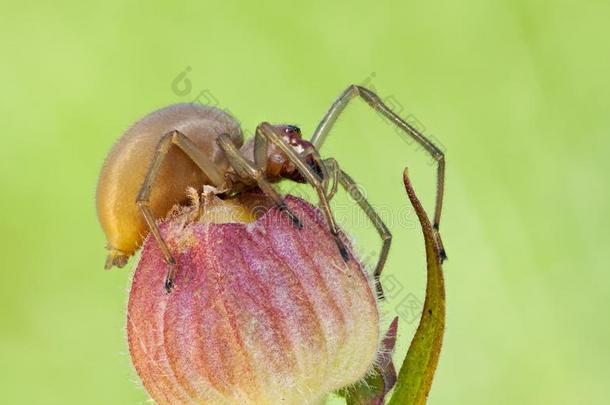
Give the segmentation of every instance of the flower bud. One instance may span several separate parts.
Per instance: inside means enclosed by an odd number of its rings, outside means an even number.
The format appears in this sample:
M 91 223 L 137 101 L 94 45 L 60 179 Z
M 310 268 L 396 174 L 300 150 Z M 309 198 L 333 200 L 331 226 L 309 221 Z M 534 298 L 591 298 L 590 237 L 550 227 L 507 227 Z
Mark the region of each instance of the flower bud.
M 321 404 L 329 393 L 357 382 L 370 371 L 376 358 L 379 341 L 379 317 L 374 288 L 348 242 L 344 240 L 350 253 L 348 262 L 343 260 L 320 212 L 308 203 L 295 197 L 286 197 L 287 206 L 303 223 L 302 230 L 295 227 L 285 215 L 259 195 L 221 201 L 211 194 L 204 194 L 202 202 L 174 215 L 161 224 L 162 234 L 177 262 L 174 289 L 169 294 L 163 289 L 167 266 L 154 238 L 148 237 L 133 280 L 129 298 L 127 328 L 130 355 L 137 372 L 150 396 L 159 404 Z

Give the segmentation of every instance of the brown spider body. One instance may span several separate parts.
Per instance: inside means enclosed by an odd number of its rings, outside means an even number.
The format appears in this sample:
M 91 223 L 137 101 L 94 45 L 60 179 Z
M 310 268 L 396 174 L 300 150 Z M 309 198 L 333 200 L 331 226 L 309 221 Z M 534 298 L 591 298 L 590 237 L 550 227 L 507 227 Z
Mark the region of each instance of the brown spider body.
M 128 259 L 142 243 L 149 231 L 154 236 L 168 267 L 165 285 L 167 292 L 171 291 L 176 270 L 176 261 L 157 224 L 157 219 L 166 216 L 172 207 L 185 201 L 189 187 L 199 190 L 206 185 L 214 186 L 219 198 L 244 197 L 243 191 L 258 189 L 271 204 L 279 208 L 297 229 L 302 229 L 302 223 L 286 204 L 284 198 L 273 183 L 286 179 L 310 185 L 316 192 L 319 204 L 329 229 L 345 262 L 350 261 L 350 255 L 342 240 L 330 203 L 339 186 L 348 191 L 376 229 L 382 241 L 382 246 L 373 275 L 378 280 L 389 252 L 392 235 L 380 217 L 358 189 L 357 184 L 339 165 L 334 158 L 322 159 L 318 152 L 337 120 L 351 100 L 358 97 L 399 129 L 404 136 L 417 142 L 437 163 L 437 190 L 433 224 L 441 258 L 446 258 L 439 230 L 444 190 L 445 154 L 424 135 L 395 113 L 373 92 L 361 86 L 350 85 L 342 92 L 321 120 L 309 141 L 303 140 L 299 129 L 291 125 L 274 125 L 264 122 L 258 125 L 254 137 L 245 143 L 238 121 L 225 112 L 213 107 L 196 104 L 179 104 L 167 107 L 147 115 L 128 129 L 112 148 L 102 169 L 97 190 L 97 209 L 100 222 L 107 238 L 108 255 L 105 268 L 124 266 Z M 382 295 L 381 286 L 377 283 L 378 293 Z
M 149 232 L 149 228 L 136 203 L 137 197 L 158 147 L 163 136 L 173 131 L 178 131 L 186 135 L 213 164 L 224 179 L 223 184 L 215 184 L 180 148 L 169 148 L 160 168 L 150 195 L 148 206 L 156 218 L 163 218 L 173 206 L 186 201 L 186 188 L 191 187 L 200 190 L 203 185 L 212 185 L 224 192 L 240 191 L 257 185 L 239 176 L 230 168 L 227 158 L 217 143 L 219 134 L 228 134 L 235 146 L 251 159 L 253 155 L 253 139 L 244 145 L 242 132 L 238 122 L 228 114 L 216 108 L 197 104 L 176 104 L 151 113 L 135 123 L 119 139 L 108 154 L 100 174 L 96 197 L 98 217 L 107 238 L 108 257 L 106 267 L 116 266 L 122 267 L 130 256 L 138 249 Z M 266 172 L 268 181 L 280 181 L 283 177 L 302 182 L 302 177 L 281 151 L 271 146 L 268 152 Z M 300 135 L 298 128 L 290 126 L 278 126 L 286 135 L 286 140 L 299 146 Z

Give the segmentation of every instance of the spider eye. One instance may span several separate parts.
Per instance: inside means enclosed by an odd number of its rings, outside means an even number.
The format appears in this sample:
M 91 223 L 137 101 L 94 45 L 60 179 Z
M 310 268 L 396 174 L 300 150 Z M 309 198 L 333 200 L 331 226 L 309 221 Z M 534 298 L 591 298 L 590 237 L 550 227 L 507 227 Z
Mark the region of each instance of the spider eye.
M 285 129 L 285 132 L 289 134 L 292 133 L 300 133 L 300 128 L 296 127 L 298 126 L 291 125 L 287 125 Z

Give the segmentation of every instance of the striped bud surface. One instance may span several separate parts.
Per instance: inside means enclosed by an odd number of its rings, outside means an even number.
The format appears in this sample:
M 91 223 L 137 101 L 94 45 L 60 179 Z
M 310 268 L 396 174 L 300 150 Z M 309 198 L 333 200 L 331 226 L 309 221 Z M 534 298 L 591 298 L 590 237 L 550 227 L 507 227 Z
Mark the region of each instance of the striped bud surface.
M 133 364 L 149 395 L 159 404 L 321 404 L 331 392 L 359 381 L 370 371 L 376 358 L 379 341 L 379 317 L 374 288 L 347 241 L 351 258 L 347 263 L 343 260 L 319 210 L 303 200 L 289 196 L 286 204 L 303 221 L 303 229 L 297 229 L 278 209 L 261 203 L 260 195 L 249 201 L 222 200 L 205 193 L 201 201 L 164 221 L 161 225 L 162 233 L 177 261 L 177 271 L 174 290 L 168 295 L 163 287 L 167 267 L 154 239 L 150 237 L 145 242 L 141 258 L 133 278 L 129 299 L 127 326 L 129 348 Z

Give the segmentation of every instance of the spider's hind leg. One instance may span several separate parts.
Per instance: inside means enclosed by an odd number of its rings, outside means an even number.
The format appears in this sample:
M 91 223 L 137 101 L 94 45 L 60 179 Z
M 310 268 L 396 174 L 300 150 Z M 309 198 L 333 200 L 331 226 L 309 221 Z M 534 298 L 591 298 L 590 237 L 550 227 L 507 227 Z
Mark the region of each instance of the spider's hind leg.
M 149 167 L 143 183 L 136 198 L 136 202 L 149 228 L 157 242 L 168 266 L 165 282 L 165 288 L 168 293 L 172 290 L 174 283 L 176 261 L 161 234 L 155 218 L 150 208 L 150 199 L 153 187 L 161 166 L 171 147 L 175 146 L 181 149 L 209 178 L 215 185 L 219 185 L 222 181 L 222 176 L 207 157 L 199 151 L 196 145 L 184 134 L 176 130 L 166 133 L 160 140 L 154 156 Z

